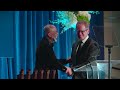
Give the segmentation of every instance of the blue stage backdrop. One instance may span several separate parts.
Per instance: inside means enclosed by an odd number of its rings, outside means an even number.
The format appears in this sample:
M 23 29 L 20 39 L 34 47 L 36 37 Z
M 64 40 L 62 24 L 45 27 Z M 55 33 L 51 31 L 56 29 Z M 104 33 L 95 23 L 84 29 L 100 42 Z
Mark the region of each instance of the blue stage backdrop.
M 34 68 L 36 59 L 35 60 L 36 47 L 37 47 L 39 42 L 42 38 L 44 34 L 43 29 L 44 25 L 50 23 L 49 20 L 54 20 L 58 17 L 56 17 L 56 12 L 48 11 L 1 11 L 0 14 L 0 19 L 1 17 L 0 24 L 0 57 L 0 79 L 16 79 L 21 69 L 24 69 L 25 73 L 27 69 L 31 69 L 31 73 L 33 73 Z M 71 29 L 68 30 L 62 34 L 59 34 L 58 40 L 54 47 L 55 53 L 58 59 L 63 58 L 67 59 L 68 58 L 71 56 L 71 50 L 73 42 L 76 40 L 76 32 Z M 101 45 L 104 45 L 104 30 L 102 27 L 101 32 L 103 32 L 96 37 L 94 34 L 92 26 L 103 26 L 103 13 L 101 10 L 99 15 L 92 15 L 91 22 L 91 29 L 90 36 L 95 39 L 101 41 L 99 41 Z M 105 48 L 101 47 L 101 53 L 98 59 L 101 60 L 105 59 L 104 58 L 104 49 Z M 62 79 L 62 78 L 67 79 L 67 75 L 64 73 L 60 71 L 59 72 L 59 78 Z M 62 29 L 60 25 L 56 24 L 55 24 L 58 29 L 58 32 L 60 33 Z
M 5 12 L 7 11 L 0 11 L 0 57 L 13 57 L 13 12 L 9 11 Z

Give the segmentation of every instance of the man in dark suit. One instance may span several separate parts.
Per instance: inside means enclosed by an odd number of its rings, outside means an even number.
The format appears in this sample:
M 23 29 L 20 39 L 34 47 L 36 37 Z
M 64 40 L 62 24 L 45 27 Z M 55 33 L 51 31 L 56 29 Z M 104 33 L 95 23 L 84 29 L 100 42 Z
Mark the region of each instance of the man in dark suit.
M 44 27 L 45 35 L 40 42 L 37 48 L 36 53 L 36 62 L 35 69 L 39 70 L 42 69 L 47 70 L 45 69 L 54 70 L 58 71 L 56 70 L 58 69 L 68 74 L 69 75 L 73 74 L 72 73 L 72 72 L 71 68 L 67 67 L 66 67 L 62 64 L 66 64 L 66 61 L 64 60 L 57 60 L 57 59 L 56 57 L 53 49 L 54 43 L 55 42 L 57 41 L 58 33 L 56 27 L 53 25 L 49 24 Z
M 89 37 L 89 35 L 88 35 L 90 30 L 89 29 L 89 23 L 88 23 L 84 21 L 79 21 L 76 26 L 78 39 L 73 45 L 72 50 L 71 59 L 72 63 L 71 61 L 71 67 L 73 68 L 77 67 L 75 68 L 78 68 L 89 63 L 91 63 L 96 60 L 97 56 L 99 55 L 100 51 L 98 43 Z M 74 72 L 74 68 L 73 70 L 74 74 L 73 75 L 73 79 L 87 79 L 87 77 L 86 72 Z M 96 62 L 92 63 L 95 64 L 95 63 Z

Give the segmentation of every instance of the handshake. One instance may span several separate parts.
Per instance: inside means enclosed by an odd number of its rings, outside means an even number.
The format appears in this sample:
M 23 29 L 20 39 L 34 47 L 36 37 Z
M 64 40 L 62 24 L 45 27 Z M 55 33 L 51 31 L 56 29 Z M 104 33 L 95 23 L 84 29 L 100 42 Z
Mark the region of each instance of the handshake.
M 66 73 L 67 75 L 72 76 L 73 75 L 73 71 L 72 68 L 69 67 L 65 67 L 67 68 Z M 68 58 L 67 62 L 69 62 L 67 63 L 71 62 L 71 58 Z
M 72 76 L 73 74 L 73 72 L 71 68 L 69 67 L 65 67 L 67 68 L 66 73 L 67 75 Z

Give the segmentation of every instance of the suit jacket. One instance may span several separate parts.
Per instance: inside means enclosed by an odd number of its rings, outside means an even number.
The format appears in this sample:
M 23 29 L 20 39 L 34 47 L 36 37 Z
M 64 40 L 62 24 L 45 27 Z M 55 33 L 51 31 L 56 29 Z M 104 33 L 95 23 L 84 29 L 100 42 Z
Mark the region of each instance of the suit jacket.
M 39 46 L 37 47 L 36 54 L 36 62 L 35 69 L 39 69 L 37 70 L 44 69 L 57 70 L 58 69 L 65 72 L 66 71 L 66 67 L 60 63 L 57 59 L 53 50 L 53 44 L 50 44 L 47 38 L 45 37 L 44 36 L 40 42 Z
M 76 51 L 77 47 L 80 41 L 80 40 L 77 41 L 73 44 L 71 58 L 72 58 L 71 61 L 72 59 L 71 66 L 72 67 L 80 67 L 81 66 L 89 63 L 96 60 L 98 55 L 99 55 L 100 51 L 98 43 L 93 40 L 90 38 L 88 38 L 86 42 L 84 44 L 81 49 L 78 49 L 77 53 Z M 84 79 L 84 74 L 83 77 Z M 86 79 L 86 76 L 85 77 Z

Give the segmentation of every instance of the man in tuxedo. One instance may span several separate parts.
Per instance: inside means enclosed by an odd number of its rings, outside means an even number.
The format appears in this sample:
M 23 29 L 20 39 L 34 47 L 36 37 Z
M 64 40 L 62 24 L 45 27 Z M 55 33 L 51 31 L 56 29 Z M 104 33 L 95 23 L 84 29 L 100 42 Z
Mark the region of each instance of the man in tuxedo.
M 78 40 L 73 44 L 72 49 L 71 59 L 69 61 L 71 60 L 71 63 L 70 64 L 72 68 L 75 67 L 79 68 L 80 67 L 89 63 L 93 63 L 91 62 L 96 61 L 98 54 L 99 56 L 100 51 L 98 43 L 89 37 L 89 31 L 90 33 L 89 27 L 89 23 L 88 23 L 84 21 L 79 21 L 78 23 L 77 21 L 76 28 L 77 32 Z M 86 72 L 74 72 L 74 71 L 73 69 L 74 74 L 73 72 L 73 79 L 87 79 L 87 77 Z M 93 64 L 95 64 L 94 62 Z
M 45 26 L 44 29 L 45 35 L 40 42 L 37 48 L 36 53 L 36 62 L 35 69 L 39 70 L 43 69 L 45 70 L 47 69 L 52 70 L 56 70 L 57 72 L 57 68 L 58 69 L 68 74 L 69 75 L 73 74 L 72 73 L 72 72 L 71 68 L 67 67 L 66 67 L 62 64 L 66 64 L 66 61 L 64 60 L 57 60 L 57 59 L 54 52 L 53 48 L 54 44 L 57 40 L 58 35 L 57 28 L 53 25 L 49 24 Z M 56 77 L 57 79 L 57 76 Z

